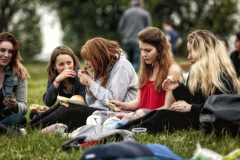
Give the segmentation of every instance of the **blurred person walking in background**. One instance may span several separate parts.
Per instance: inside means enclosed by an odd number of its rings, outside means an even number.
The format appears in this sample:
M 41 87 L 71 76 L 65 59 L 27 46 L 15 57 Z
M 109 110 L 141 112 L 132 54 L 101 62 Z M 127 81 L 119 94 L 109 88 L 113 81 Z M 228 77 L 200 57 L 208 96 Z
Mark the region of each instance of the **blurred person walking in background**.
M 126 10 L 123 14 L 119 22 L 118 27 L 118 31 L 122 39 L 123 48 L 127 54 L 130 62 L 132 63 L 135 70 L 137 70 L 139 66 L 140 49 L 139 48 L 138 44 L 137 33 L 144 28 L 151 25 L 152 21 L 149 12 L 144 9 L 143 8 L 144 1 L 142 0 L 132 0 L 131 3 L 132 7 Z
M 167 21 L 163 23 L 163 29 L 168 38 L 170 43 L 172 47 L 172 50 L 175 55 L 178 54 L 179 54 L 178 51 L 179 46 L 182 44 L 182 38 L 180 36 L 179 32 L 175 29 L 174 28 L 171 22 L 169 21 Z

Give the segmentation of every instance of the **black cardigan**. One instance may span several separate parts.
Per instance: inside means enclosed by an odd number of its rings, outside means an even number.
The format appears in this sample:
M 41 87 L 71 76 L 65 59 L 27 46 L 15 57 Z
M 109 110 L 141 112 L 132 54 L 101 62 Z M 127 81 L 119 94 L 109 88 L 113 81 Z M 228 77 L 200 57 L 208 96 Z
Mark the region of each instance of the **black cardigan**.
M 202 91 L 202 90 L 197 91 L 195 94 L 196 95 L 192 95 L 189 90 L 188 87 L 190 84 L 190 83 L 187 79 L 187 83 L 186 87 L 185 85 L 181 83 L 179 87 L 178 87 L 174 90 L 173 91 L 173 96 L 175 97 L 176 101 L 181 100 L 183 100 L 190 104 L 192 104 L 191 111 L 189 112 L 196 112 L 200 113 L 201 110 L 204 104 L 208 97 L 203 96 Z M 233 86 L 232 80 L 229 75 L 222 73 L 220 77 L 221 81 L 223 81 L 223 82 L 225 86 L 228 90 L 229 92 L 227 93 L 232 94 L 233 94 L 237 93 Z M 225 94 L 222 92 L 221 92 L 217 87 L 213 95 L 221 94 Z

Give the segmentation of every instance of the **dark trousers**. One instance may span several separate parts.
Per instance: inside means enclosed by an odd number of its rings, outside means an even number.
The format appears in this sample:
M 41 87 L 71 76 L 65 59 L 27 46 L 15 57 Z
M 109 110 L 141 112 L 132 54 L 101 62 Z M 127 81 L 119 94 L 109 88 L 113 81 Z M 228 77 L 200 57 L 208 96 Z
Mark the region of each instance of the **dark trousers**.
M 73 130 L 86 124 L 86 120 L 89 115 L 90 115 L 95 111 L 100 109 L 90 107 L 82 105 L 78 105 L 72 104 L 68 107 L 58 104 L 52 107 L 48 110 L 39 115 L 34 117 L 30 122 L 30 127 L 35 128 L 44 128 L 55 123 L 62 123 L 68 126 L 68 132 L 73 131 Z
M 159 133 L 165 130 L 167 130 L 171 132 L 175 130 L 180 130 L 192 128 L 193 129 L 199 129 L 200 124 L 199 119 L 199 115 L 198 113 L 188 112 L 179 112 L 168 110 L 156 110 L 149 113 L 145 116 L 135 120 L 131 121 L 127 124 L 119 128 L 122 129 L 131 129 L 137 127 L 142 127 L 147 128 L 147 132 L 150 133 Z
M 23 127 L 27 122 L 27 121 L 24 115 L 20 113 L 21 114 L 11 112 L 9 109 L 5 109 L 0 111 L 0 134 L 6 134 L 8 131 L 14 133 L 20 133 L 19 127 Z
M 137 71 L 139 67 L 140 61 L 140 50 L 138 44 L 138 42 L 127 42 L 123 43 L 123 45 L 124 49 L 128 56 L 129 61 L 131 62 L 135 70 Z
M 4 109 L 0 111 L 0 124 L 1 124 L 7 127 L 18 126 L 24 126 L 26 123 L 27 122 L 25 117 L 24 114 L 20 113 L 15 113 L 13 112 L 9 109 Z

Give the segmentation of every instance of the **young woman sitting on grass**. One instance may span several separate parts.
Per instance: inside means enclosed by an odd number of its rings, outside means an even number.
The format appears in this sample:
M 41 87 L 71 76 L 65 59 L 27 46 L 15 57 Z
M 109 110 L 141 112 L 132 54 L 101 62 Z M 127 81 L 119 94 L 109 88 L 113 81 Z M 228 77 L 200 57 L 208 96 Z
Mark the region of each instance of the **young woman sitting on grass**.
M 115 41 L 111 41 L 103 38 L 94 38 L 87 41 L 84 45 L 81 50 L 81 56 L 85 63 L 86 70 L 80 70 L 78 75 L 81 83 L 86 85 L 86 101 L 90 108 L 95 108 L 95 110 L 109 110 L 109 107 L 107 105 L 107 101 L 113 99 L 126 102 L 130 101 L 136 98 L 137 92 L 137 75 L 131 63 L 127 60 L 125 55 L 123 51 Z
M 22 126 L 26 123 L 26 119 L 24 116 L 27 111 L 27 79 L 29 75 L 24 66 L 20 62 L 19 44 L 15 37 L 11 33 L 7 32 L 2 32 L 0 35 L 0 125 L 4 127 L 18 126 Z M 0 129 L 1 133 L 3 131 Z
M 140 117 L 152 110 L 159 109 L 168 109 L 175 100 L 172 95 L 172 91 L 167 91 L 163 90 L 162 85 L 163 81 L 169 76 L 175 77 L 179 82 L 183 82 L 182 70 L 179 66 L 175 61 L 172 53 L 170 44 L 165 34 L 159 28 L 153 27 L 148 27 L 138 32 L 139 47 L 141 51 L 141 60 L 139 82 L 139 88 L 137 97 L 135 100 L 128 102 L 123 102 L 112 100 L 111 102 L 122 110 L 125 111 L 138 111 L 133 113 L 126 113 L 122 112 L 120 113 L 116 113 L 115 116 L 125 119 L 135 119 Z
M 77 94 L 85 93 L 83 87 L 79 88 L 69 87 L 64 86 L 65 79 L 72 78 L 79 83 L 80 83 L 86 86 L 86 96 L 85 98 L 87 105 L 70 104 L 69 108 L 61 105 L 47 111 L 40 115 L 36 120 L 34 118 L 31 122 L 31 127 L 43 127 L 55 123 L 62 123 L 68 125 L 68 131 L 70 131 L 86 124 L 87 117 L 97 110 L 110 110 L 106 105 L 106 99 L 116 99 L 124 101 L 130 101 L 136 97 L 137 88 L 137 76 L 130 62 L 124 57 L 123 52 L 116 42 L 111 41 L 101 38 L 95 38 L 87 41 L 83 46 L 81 50 L 81 56 L 85 62 L 86 69 L 79 69 L 77 74 L 69 69 L 73 70 L 77 60 L 73 59 L 69 54 L 62 56 L 66 51 L 61 52 L 57 50 L 57 52 L 63 53 L 57 57 L 52 55 L 53 60 L 50 61 L 49 68 L 50 73 L 57 73 L 57 75 L 53 76 L 49 74 L 50 79 L 50 83 L 44 97 L 44 102 L 47 104 L 52 104 L 52 99 L 56 100 L 58 94 L 67 96 L 68 95 L 70 96 L 72 92 L 77 92 Z M 68 67 L 67 71 L 63 69 L 60 69 L 56 66 L 63 63 Z M 66 84 L 75 84 L 73 82 Z
M 62 123 L 68 125 L 69 129 L 75 128 L 82 124 L 78 120 L 79 115 L 77 110 L 80 110 L 82 106 L 69 103 L 68 107 L 59 103 L 54 105 L 57 101 L 57 96 L 61 96 L 69 98 L 75 95 L 79 95 L 85 98 L 85 86 L 79 82 L 77 74 L 80 67 L 79 62 L 73 51 L 68 46 L 59 46 L 55 48 L 52 52 L 49 63 L 47 68 L 48 76 L 48 83 L 46 91 L 43 96 L 43 101 L 46 106 L 47 110 L 40 114 L 35 116 L 30 122 L 30 126 L 34 128 L 43 127 L 56 123 Z M 50 107 L 50 109 L 47 108 Z
M 167 91 L 172 91 L 174 97 L 176 101 L 171 105 L 170 110 L 161 110 L 157 111 L 150 116 L 141 118 L 135 121 L 134 120 L 121 128 L 131 128 L 135 126 L 139 126 L 147 128 L 149 133 L 156 133 L 164 131 L 164 129 L 172 130 L 181 129 L 186 129 L 191 128 L 195 129 L 199 128 L 199 117 L 200 111 L 203 105 L 209 95 L 230 93 L 234 94 L 239 93 L 240 89 L 240 83 L 237 77 L 229 57 L 226 52 L 226 49 L 221 41 L 216 38 L 213 34 L 208 31 L 204 30 L 198 30 L 193 32 L 188 35 L 188 39 L 187 48 L 189 53 L 188 58 L 192 64 L 186 86 L 179 82 L 174 76 L 166 79 L 163 83 L 163 88 Z

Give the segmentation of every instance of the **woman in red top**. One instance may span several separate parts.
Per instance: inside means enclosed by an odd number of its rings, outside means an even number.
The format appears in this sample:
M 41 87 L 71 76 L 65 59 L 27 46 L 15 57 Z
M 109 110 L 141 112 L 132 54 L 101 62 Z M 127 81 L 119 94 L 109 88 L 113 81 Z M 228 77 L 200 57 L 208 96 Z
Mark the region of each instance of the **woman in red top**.
M 139 81 L 139 91 L 136 99 L 130 102 L 110 101 L 115 105 L 123 110 L 127 110 L 134 111 L 140 108 L 144 108 L 152 110 L 157 109 L 168 109 L 175 100 L 172 95 L 171 91 L 167 91 L 167 92 L 162 89 L 162 84 L 165 79 L 170 76 L 175 77 L 181 82 L 183 80 L 182 71 L 180 67 L 176 63 L 173 57 L 170 44 L 166 36 L 159 28 L 153 27 L 147 27 L 138 33 L 139 46 L 141 51 L 141 61 Z

